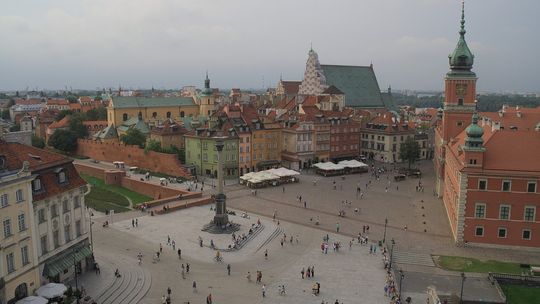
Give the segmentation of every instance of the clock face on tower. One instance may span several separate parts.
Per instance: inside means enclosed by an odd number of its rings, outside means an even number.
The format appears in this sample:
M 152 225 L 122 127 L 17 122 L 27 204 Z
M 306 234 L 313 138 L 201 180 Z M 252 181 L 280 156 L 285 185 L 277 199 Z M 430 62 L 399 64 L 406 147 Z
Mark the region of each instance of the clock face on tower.
M 457 84 L 456 87 L 456 92 L 458 96 L 464 96 L 466 94 L 467 88 L 467 84 Z

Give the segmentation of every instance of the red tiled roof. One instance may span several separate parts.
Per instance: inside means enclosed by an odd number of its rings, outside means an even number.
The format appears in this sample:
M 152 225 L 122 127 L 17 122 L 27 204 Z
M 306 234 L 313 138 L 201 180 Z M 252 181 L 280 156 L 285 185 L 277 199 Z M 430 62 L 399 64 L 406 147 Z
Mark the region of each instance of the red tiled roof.
M 15 104 L 20 105 L 26 105 L 39 104 L 43 103 L 41 101 L 41 99 L 16 99 L 15 102 Z
M 48 100 L 47 101 L 47 105 L 69 105 L 69 102 L 67 100 L 63 99 L 50 99 Z
M 60 120 L 61 121 L 56 121 L 50 124 L 48 127 L 50 129 L 67 128 L 69 125 L 70 120 L 69 116 L 65 116 L 65 117 Z
M 303 82 L 299 81 L 281 81 L 282 85 L 283 85 L 284 91 L 286 95 L 294 95 L 298 94 L 300 84 Z
M 512 127 L 516 127 L 520 130 L 534 130 L 535 126 L 540 122 L 540 106 L 536 108 L 527 108 L 505 107 L 504 112 L 501 111 L 497 112 L 481 112 L 480 116 L 488 119 L 494 122 L 498 122 L 506 129 Z
M 37 174 L 45 191 L 33 195 L 34 200 L 37 201 L 86 185 L 86 182 L 80 177 L 72 163 L 71 159 L 56 153 L 17 143 L 10 143 L 0 142 L 0 150 L 5 153 L 7 157 L 16 159 L 14 160 L 8 160 L 8 164 L 21 164 L 25 161 L 28 161 L 32 174 Z M 57 181 L 57 174 L 55 171 L 59 168 L 64 168 L 68 182 L 60 185 Z

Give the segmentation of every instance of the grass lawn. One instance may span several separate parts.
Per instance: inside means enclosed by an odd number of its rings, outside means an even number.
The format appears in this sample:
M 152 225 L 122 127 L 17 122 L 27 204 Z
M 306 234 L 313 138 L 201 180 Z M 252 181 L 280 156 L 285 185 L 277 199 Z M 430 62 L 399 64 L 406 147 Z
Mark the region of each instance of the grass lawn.
M 477 259 L 461 257 L 449 256 L 438 256 L 438 265 L 442 268 L 447 270 L 467 272 L 473 272 L 482 273 L 493 272 L 513 274 L 521 274 L 522 270 L 519 263 L 502 262 L 489 260 L 490 261 L 481 261 Z
M 136 205 L 152 199 L 146 196 L 118 186 L 106 185 L 103 180 L 88 175 L 80 174 L 91 186 L 91 192 L 87 195 L 85 199 L 88 206 L 93 208 L 98 211 L 103 212 L 110 210 L 114 210 L 115 213 L 129 211 L 129 202 L 128 198 Z
M 94 187 L 102 188 L 115 193 L 129 198 L 133 203 L 135 205 L 141 204 L 141 203 L 152 200 L 152 198 L 147 196 L 130 190 L 125 188 L 111 185 L 106 185 L 103 180 L 84 174 L 80 174 L 84 179 Z
M 540 296 L 540 287 L 530 287 L 515 285 L 503 285 L 501 287 L 505 294 L 507 298 L 509 304 L 523 304 L 538 303 Z

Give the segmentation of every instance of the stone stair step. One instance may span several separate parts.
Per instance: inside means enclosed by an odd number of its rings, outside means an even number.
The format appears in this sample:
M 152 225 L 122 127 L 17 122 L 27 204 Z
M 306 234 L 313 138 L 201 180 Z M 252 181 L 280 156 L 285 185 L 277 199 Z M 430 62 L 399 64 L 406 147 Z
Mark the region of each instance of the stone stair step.
M 393 258 L 393 263 L 402 264 L 407 264 L 425 266 L 429 266 L 434 267 L 435 265 L 432 258 L 430 254 L 419 253 L 402 251 L 396 250 L 394 247 Z

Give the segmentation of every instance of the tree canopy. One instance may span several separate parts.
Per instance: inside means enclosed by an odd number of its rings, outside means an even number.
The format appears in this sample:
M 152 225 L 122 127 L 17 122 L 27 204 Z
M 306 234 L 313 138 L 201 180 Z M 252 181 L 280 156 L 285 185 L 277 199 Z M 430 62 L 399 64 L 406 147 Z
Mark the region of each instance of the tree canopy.
M 126 134 L 121 134 L 120 139 L 121 141 L 128 145 L 137 145 L 142 148 L 146 147 L 145 146 L 146 141 L 146 137 L 142 132 L 137 129 L 133 128 L 127 130 Z
M 77 147 L 77 137 L 72 131 L 68 130 L 58 129 L 52 135 L 49 139 L 48 144 L 58 150 L 66 152 L 70 152 L 74 151 Z
M 400 148 L 400 152 L 399 154 L 401 159 L 404 160 L 408 161 L 408 167 L 410 170 L 412 163 L 414 163 L 420 156 L 420 146 L 412 137 L 408 137 L 405 142 L 401 143 Z
M 32 135 L 32 139 L 31 140 L 32 146 L 42 149 L 45 147 L 45 143 L 44 139 L 41 138 L 35 135 Z
M 88 132 L 86 128 L 83 123 L 83 115 L 77 113 L 72 115 L 71 115 L 69 123 L 69 130 L 74 133 L 74 135 L 78 138 L 84 138 L 88 136 Z
M 71 110 L 61 110 L 55 117 L 55 121 L 59 121 L 65 117 L 65 116 L 72 115 L 74 112 Z

